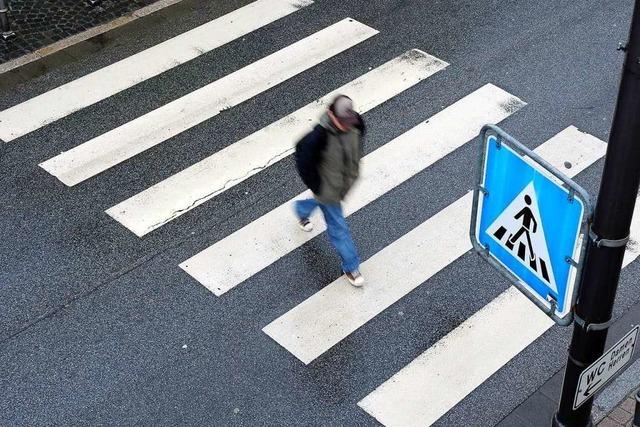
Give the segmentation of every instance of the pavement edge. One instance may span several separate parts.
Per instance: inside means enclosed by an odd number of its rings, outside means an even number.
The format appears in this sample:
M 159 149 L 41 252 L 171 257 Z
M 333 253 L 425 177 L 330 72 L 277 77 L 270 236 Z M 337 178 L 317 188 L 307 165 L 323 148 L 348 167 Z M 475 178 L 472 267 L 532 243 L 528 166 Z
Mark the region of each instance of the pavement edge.
M 0 64 L 0 77 L 4 78 L 7 74 L 29 65 L 35 65 L 39 62 L 47 59 L 52 56 L 77 45 L 103 35 L 107 33 L 139 19 L 146 17 L 154 13 L 177 4 L 185 0 L 159 0 L 154 3 L 136 10 L 106 23 L 66 38 L 47 46 L 41 48 L 35 51 L 4 63 Z M 46 66 L 37 68 L 41 68 L 48 68 Z
M 562 385 L 565 367 L 564 366 L 557 372 L 538 389 L 501 421 L 497 426 L 502 427 L 515 427 L 549 425 L 556 410 Z M 636 350 L 631 360 L 626 368 L 615 376 L 613 380 L 601 391 L 597 393 L 592 414 L 596 426 L 616 407 L 626 399 L 629 389 L 618 399 L 611 395 L 616 383 L 626 372 L 640 361 L 640 350 Z M 615 322 L 610 329 L 606 347 L 607 349 L 625 334 L 633 326 L 640 323 L 640 302 L 637 302 L 626 310 Z M 605 406 L 598 403 L 604 399 L 613 400 Z

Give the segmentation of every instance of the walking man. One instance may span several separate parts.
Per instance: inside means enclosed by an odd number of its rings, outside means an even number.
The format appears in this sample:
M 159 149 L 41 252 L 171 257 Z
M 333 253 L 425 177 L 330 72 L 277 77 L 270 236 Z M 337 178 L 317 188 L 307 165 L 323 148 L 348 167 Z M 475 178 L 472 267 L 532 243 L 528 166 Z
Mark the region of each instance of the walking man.
M 516 234 L 510 236 L 506 244 L 507 248 L 513 249 L 515 244 L 522 234 L 525 234 L 529 250 L 531 263 L 536 260 L 536 256 L 533 250 L 533 246 L 531 238 L 531 233 L 536 233 L 537 227 L 537 222 L 532 211 L 528 206 L 532 203 L 531 197 L 525 194 L 524 198 L 526 205 L 522 210 L 518 212 L 514 218 L 516 219 L 522 218 L 523 225 Z
M 319 206 L 326 222 L 329 239 L 341 258 L 343 271 L 346 277 L 353 286 L 359 287 L 364 284 L 364 278 L 359 271 L 359 258 L 343 213 L 341 202 L 359 176 L 359 164 L 362 154 L 362 140 L 364 133 L 364 123 L 361 117 L 354 111 L 352 99 L 344 95 L 338 95 L 321 118 L 319 124 L 296 145 L 296 164 L 302 180 L 313 193 L 314 197 L 310 199 L 295 201 L 295 210 L 301 228 L 308 233 L 314 229 L 309 219 L 312 213 Z

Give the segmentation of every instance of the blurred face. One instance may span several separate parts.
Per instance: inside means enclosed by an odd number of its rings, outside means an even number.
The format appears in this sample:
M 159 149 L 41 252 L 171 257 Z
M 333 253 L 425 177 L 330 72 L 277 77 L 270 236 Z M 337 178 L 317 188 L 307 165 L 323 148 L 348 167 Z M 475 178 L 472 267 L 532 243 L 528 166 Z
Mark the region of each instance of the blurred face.
M 329 111 L 328 114 L 332 122 L 336 128 L 342 132 L 346 132 L 350 130 L 352 126 L 348 124 L 341 121 L 340 120 L 332 111 Z

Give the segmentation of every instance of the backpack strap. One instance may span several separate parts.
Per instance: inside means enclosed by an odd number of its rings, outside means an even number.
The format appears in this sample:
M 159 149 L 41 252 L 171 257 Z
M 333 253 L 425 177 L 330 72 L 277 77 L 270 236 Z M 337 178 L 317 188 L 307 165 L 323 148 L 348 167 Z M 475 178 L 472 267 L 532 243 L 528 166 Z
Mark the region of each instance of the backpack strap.
M 361 135 L 360 139 L 359 137 L 359 141 L 360 155 L 362 156 L 364 152 L 364 139 L 366 132 L 366 126 L 364 121 L 360 114 L 356 113 L 359 120 L 359 123 L 354 126 L 360 131 Z
M 311 154 L 311 158 L 314 166 L 317 170 L 318 165 L 321 160 L 322 153 L 324 152 L 327 146 L 327 130 L 319 124 L 314 127 L 314 128 L 308 137 L 312 140 L 309 146 L 313 147 L 313 151 Z
M 366 130 L 366 126 L 364 121 L 361 115 L 357 113 L 356 114 L 359 122 L 355 125 L 356 129 L 358 129 L 363 137 L 365 136 Z

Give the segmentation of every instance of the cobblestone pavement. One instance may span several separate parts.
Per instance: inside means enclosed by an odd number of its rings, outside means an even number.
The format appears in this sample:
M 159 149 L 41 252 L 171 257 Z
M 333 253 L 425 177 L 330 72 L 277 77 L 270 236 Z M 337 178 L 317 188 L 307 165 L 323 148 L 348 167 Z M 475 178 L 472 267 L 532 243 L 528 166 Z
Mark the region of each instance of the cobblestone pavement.
M 617 407 L 598 423 L 598 427 L 633 427 L 633 419 L 636 402 L 635 395 L 636 397 L 637 390 L 627 396 Z
M 91 6 L 87 0 L 8 0 L 10 9 L 9 14 L 11 29 L 17 36 L 7 41 L 0 39 L 0 64 L 31 52 L 65 38 L 105 23 L 155 2 L 157 0 L 104 0 L 96 6 Z

